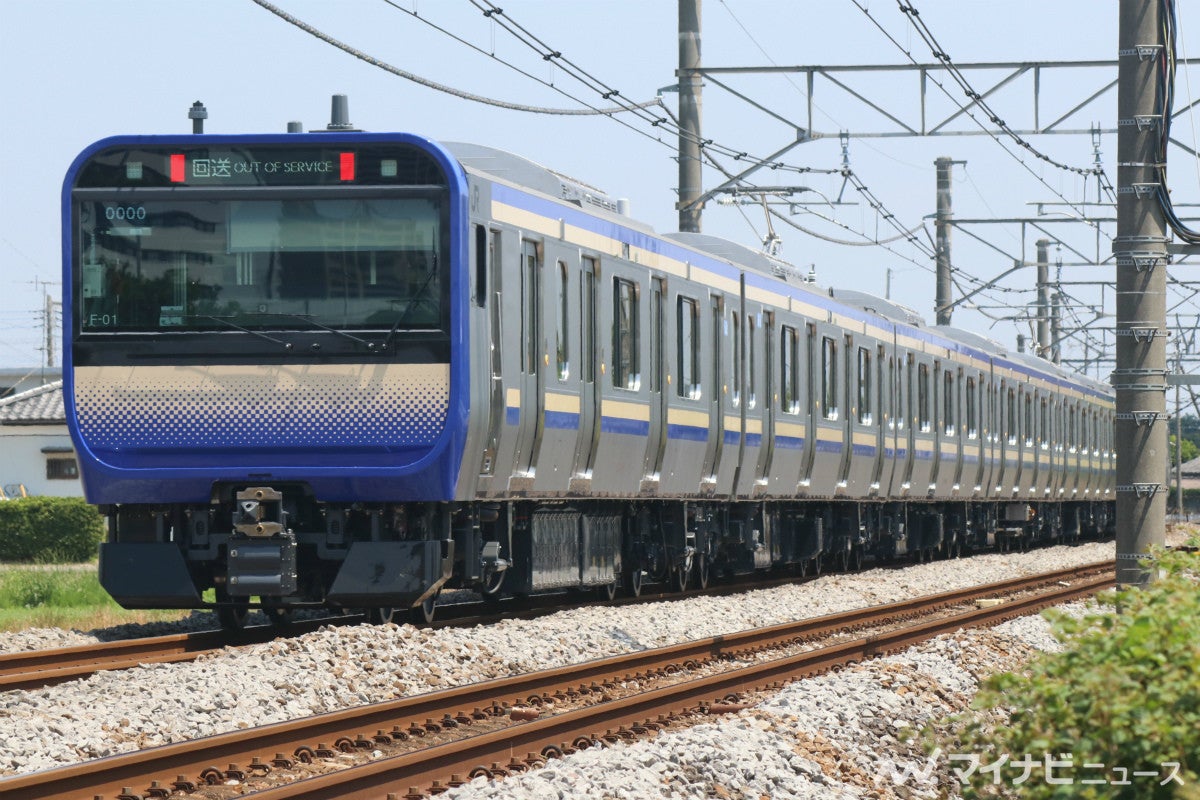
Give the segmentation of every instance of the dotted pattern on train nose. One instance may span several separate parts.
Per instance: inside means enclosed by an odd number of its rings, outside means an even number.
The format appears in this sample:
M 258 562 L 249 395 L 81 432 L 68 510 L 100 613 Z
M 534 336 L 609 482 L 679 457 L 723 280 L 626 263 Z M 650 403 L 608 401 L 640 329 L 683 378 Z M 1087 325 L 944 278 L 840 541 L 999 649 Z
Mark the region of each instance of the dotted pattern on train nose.
M 243 447 L 291 448 L 333 446 L 379 446 L 408 447 L 430 445 L 444 428 L 448 406 L 448 387 L 443 373 L 438 379 L 415 375 L 360 380 L 358 375 L 301 375 L 296 380 L 278 381 L 253 375 L 207 376 L 205 381 L 182 386 L 171 380 L 153 380 L 132 385 L 77 384 L 75 394 L 80 430 L 93 448 L 114 450 Z

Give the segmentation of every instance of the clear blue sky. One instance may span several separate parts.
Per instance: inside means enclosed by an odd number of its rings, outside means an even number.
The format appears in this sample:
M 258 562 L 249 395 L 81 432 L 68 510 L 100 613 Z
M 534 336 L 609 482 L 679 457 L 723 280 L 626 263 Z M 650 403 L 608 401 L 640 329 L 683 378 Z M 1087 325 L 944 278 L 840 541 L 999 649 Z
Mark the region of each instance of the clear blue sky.
M 646 137 L 609 119 L 533 115 L 487 107 L 413 84 L 340 52 L 247 0 L 3 0 L 0 10 L 0 263 L 5 290 L 0 298 L 0 366 L 39 365 L 43 285 L 57 296 L 61 272 L 59 198 L 63 174 L 77 151 L 96 139 L 119 133 L 187 133 L 190 103 L 201 99 L 209 109 L 209 133 L 283 131 L 289 119 L 320 128 L 328 122 L 330 94 L 347 93 L 353 122 L 371 131 L 406 130 L 437 139 L 475 141 L 517 152 L 631 200 L 634 215 L 665 231 L 675 229 L 673 137 L 632 122 Z M 675 0 L 504 0 L 504 14 L 629 99 L 647 100 L 674 81 L 677 47 Z M 706 65 L 905 63 L 906 59 L 849 0 L 704 0 L 703 55 Z M 934 213 L 934 157 L 946 155 L 969 162 L 957 170 L 954 200 L 957 217 L 1021 216 L 1033 213 L 1028 201 L 1059 199 L 986 137 L 852 140 L 850 154 L 854 171 L 907 227 Z M 275 0 L 281 8 L 385 62 L 469 92 L 537 106 L 578 107 L 577 103 L 473 51 L 382 0 Z M 924 19 L 956 62 L 1115 58 L 1117 4 L 1092 0 L 1058 0 L 1052 3 L 915 0 Z M 778 224 L 783 257 L 805 269 L 815 263 L 820 282 L 883 293 L 888 268 L 892 269 L 892 297 L 932 319 L 933 281 L 928 256 L 901 243 L 894 254 L 880 248 L 836 246 Z M 397 4 L 591 103 L 603 102 L 488 20 L 467 0 L 395 0 Z M 709 84 L 704 95 L 704 135 L 730 147 L 763 156 L 790 140 L 791 130 Z M 826 83 L 816 91 L 815 127 L 833 138 L 802 145 L 784 158 L 796 166 L 835 167 L 841 163 L 838 129 L 878 129 L 882 123 Z M 742 90 L 800 123 L 806 116 L 803 78 L 738 78 Z M 762 209 L 708 206 L 703 230 L 757 247 L 764 230 Z M 956 232 L 955 265 L 989 279 L 1012 265 L 1006 256 Z M 899 116 L 917 119 L 915 77 L 902 82 L 857 81 Z M 892 2 L 870 0 L 870 12 L 924 63 L 933 59 Z M 1034 137 L 1035 144 L 1062 161 L 1086 167 L 1093 160 L 1090 137 Z M 1043 77 L 1043 104 L 1056 111 L 1083 86 L 1106 82 L 1091 75 Z M 892 235 L 862 203 L 830 211 L 849 228 Z M 1012 344 L 1017 329 L 963 309 L 954 322 Z M 1116 99 L 1114 90 L 1076 116 L 1071 127 L 1112 126 Z M 836 196 L 840 178 L 761 173 L 753 179 L 762 184 L 799 183 Z M 1004 115 L 1027 120 L 1030 93 L 1028 79 L 994 100 Z M 1034 171 L 1074 202 L 1085 188 L 1081 179 L 1035 162 Z M 1196 178 L 1189 163 L 1175 169 L 1177 203 L 1195 194 Z M 1007 252 L 1022 252 L 1016 228 L 979 231 Z M 835 238 L 858 238 L 809 214 L 796 221 Z M 1115 137 L 1101 142 L 1108 173 L 1115 182 Z M 931 118 L 953 107 L 930 85 Z M 1006 282 L 1011 288 L 1031 288 L 1032 269 Z M 1033 295 L 1011 292 L 992 299 L 1024 305 Z M 1092 236 L 1076 231 L 1078 246 L 1096 247 Z M 1001 76 L 978 75 L 980 90 Z M 1183 122 L 1176 133 L 1187 141 L 1192 129 Z M 718 183 L 716 172 L 707 169 L 705 187 Z M 1189 18 L 1179 28 L 1186 48 Z M 1034 259 L 1032 235 L 1023 256 Z

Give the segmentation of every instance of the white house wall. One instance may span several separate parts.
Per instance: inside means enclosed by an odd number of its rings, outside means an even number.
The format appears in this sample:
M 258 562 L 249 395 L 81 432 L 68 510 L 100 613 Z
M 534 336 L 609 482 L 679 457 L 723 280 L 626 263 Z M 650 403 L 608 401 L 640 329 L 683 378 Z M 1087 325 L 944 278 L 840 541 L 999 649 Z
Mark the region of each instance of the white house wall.
M 23 484 L 28 495 L 39 495 L 73 497 L 83 497 L 83 491 L 79 478 L 47 480 L 47 458 L 75 457 L 71 441 L 64 426 L 16 426 L 0 426 L 0 487 L 10 496 L 19 496 L 15 486 Z M 67 449 L 71 452 L 44 453 L 42 448 Z

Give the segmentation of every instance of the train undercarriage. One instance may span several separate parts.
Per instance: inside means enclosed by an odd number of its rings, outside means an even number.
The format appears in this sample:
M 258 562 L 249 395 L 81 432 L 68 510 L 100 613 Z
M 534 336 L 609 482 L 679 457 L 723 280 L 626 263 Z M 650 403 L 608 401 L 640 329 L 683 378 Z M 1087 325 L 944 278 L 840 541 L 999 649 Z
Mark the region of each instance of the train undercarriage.
M 803 576 L 827 570 L 857 570 L 865 561 L 926 560 L 988 549 L 1003 550 L 1074 541 L 1112 533 L 1113 505 L 1107 501 L 1023 502 L 715 501 L 515 501 L 462 503 L 330 504 L 318 502 L 303 485 L 222 487 L 207 506 L 114 505 L 105 507 L 110 535 L 101 549 L 100 575 L 104 587 L 126 608 L 215 608 L 225 627 L 240 627 L 249 608 L 261 608 L 274 620 L 297 608 L 363 609 L 376 622 L 390 621 L 402 610 L 418 621 L 433 619 L 435 597 L 444 589 L 471 589 L 488 598 L 549 592 L 593 590 L 610 599 L 619 591 L 637 596 L 648 583 L 680 590 L 706 587 L 710 581 L 776 570 Z

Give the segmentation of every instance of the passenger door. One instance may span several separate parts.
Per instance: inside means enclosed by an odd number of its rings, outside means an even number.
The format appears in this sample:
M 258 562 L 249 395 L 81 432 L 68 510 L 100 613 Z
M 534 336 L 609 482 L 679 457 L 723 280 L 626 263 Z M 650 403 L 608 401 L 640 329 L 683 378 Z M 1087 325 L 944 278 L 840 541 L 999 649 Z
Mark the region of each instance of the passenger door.
M 580 284 L 580 419 L 573 480 L 578 489 L 589 489 L 600 430 L 599 406 L 600 402 L 597 379 L 598 365 L 598 330 L 597 307 L 598 297 L 597 286 L 598 276 L 597 261 L 594 257 L 582 256 Z
M 543 425 L 542 406 L 544 387 L 544 374 L 542 362 L 543 342 L 541 298 L 542 268 L 542 246 L 540 242 L 522 240 L 520 269 L 521 315 L 520 346 L 521 350 L 520 389 L 520 412 L 514 478 L 520 480 L 532 478 L 536 469 L 536 455 Z M 518 491 L 522 487 L 510 484 L 510 488 Z
M 701 491 L 714 492 L 724 438 L 724 419 L 722 403 L 724 386 L 722 369 L 723 365 L 721 355 L 724 346 L 725 336 L 724 306 L 723 297 L 719 295 L 710 295 L 709 318 L 709 345 L 710 353 L 708 398 L 709 416 L 709 432 L 702 474 Z
M 647 366 L 649 397 L 649 430 L 643 470 L 643 491 L 656 490 L 659 484 L 666 438 L 665 434 L 666 404 L 663 382 L 666 373 L 665 362 L 665 318 L 665 281 L 660 277 L 652 277 L 650 297 L 649 356 L 650 362 Z

